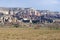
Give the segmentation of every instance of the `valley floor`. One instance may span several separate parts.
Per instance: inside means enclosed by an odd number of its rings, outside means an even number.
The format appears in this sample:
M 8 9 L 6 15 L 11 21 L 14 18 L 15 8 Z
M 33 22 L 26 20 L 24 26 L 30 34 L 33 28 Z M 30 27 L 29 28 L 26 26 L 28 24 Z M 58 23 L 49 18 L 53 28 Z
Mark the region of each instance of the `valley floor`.
M 27 28 L 0 28 L 0 40 L 60 40 L 60 30 L 47 30 L 49 29 L 45 30 L 39 29 Z

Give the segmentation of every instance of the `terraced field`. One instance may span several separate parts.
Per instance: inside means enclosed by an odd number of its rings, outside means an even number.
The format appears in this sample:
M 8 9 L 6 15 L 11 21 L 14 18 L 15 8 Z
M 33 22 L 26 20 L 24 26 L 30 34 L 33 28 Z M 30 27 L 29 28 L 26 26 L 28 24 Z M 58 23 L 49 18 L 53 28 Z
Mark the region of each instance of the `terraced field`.
M 46 30 L 38 29 L 26 28 L 0 28 L 0 40 L 60 40 L 60 30 Z

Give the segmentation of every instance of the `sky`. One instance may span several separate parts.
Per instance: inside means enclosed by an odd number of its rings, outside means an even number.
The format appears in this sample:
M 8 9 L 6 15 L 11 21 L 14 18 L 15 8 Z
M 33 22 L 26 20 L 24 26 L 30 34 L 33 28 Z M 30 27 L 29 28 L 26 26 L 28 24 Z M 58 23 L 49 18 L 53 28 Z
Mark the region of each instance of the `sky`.
M 26 8 L 30 8 L 31 7 L 35 9 L 42 10 L 47 10 L 56 11 L 60 11 L 60 0 L 0 0 L 0 7 L 17 7 Z

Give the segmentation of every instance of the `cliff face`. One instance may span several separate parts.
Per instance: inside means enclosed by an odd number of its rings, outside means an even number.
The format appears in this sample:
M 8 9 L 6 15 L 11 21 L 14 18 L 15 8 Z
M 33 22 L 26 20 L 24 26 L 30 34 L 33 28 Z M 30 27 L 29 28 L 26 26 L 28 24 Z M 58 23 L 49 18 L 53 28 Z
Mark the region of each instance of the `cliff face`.
M 2 17 L 2 20 L 5 21 L 6 17 L 5 19 L 6 15 L 8 19 L 6 20 L 12 20 L 12 19 L 19 20 L 24 19 L 33 20 L 37 21 L 35 20 L 46 21 L 51 21 L 54 19 L 60 19 L 60 15 L 59 12 L 54 12 L 46 10 L 36 10 L 32 8 L 0 8 L 0 15 L 3 14 L 3 15 L 4 16 L 0 16 L 0 19 Z M 17 19 L 15 19 L 15 18 L 16 18 Z M 51 19 L 52 19 L 52 20 L 51 20 Z
M 41 15 L 39 14 L 41 13 L 32 8 L 0 8 L 0 13 L 1 17 L 0 17 L 1 19 L 2 17 L 1 22 L 5 23 L 8 22 L 6 23 L 13 22 L 13 18 L 14 19 L 16 23 L 17 21 L 18 20 L 23 19 L 27 18 L 25 19 L 32 20 L 37 20 Z M 4 16 L 1 15 L 2 13 L 3 15 Z

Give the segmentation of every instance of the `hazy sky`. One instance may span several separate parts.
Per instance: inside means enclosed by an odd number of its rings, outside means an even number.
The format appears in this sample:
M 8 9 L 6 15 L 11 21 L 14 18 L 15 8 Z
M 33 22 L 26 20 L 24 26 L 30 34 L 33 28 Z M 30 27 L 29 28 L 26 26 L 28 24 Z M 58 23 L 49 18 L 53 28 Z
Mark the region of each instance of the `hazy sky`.
M 37 9 L 44 10 L 49 10 L 56 11 L 60 11 L 60 0 L 0 0 L 0 7 L 21 7 L 25 8 L 30 7 Z

